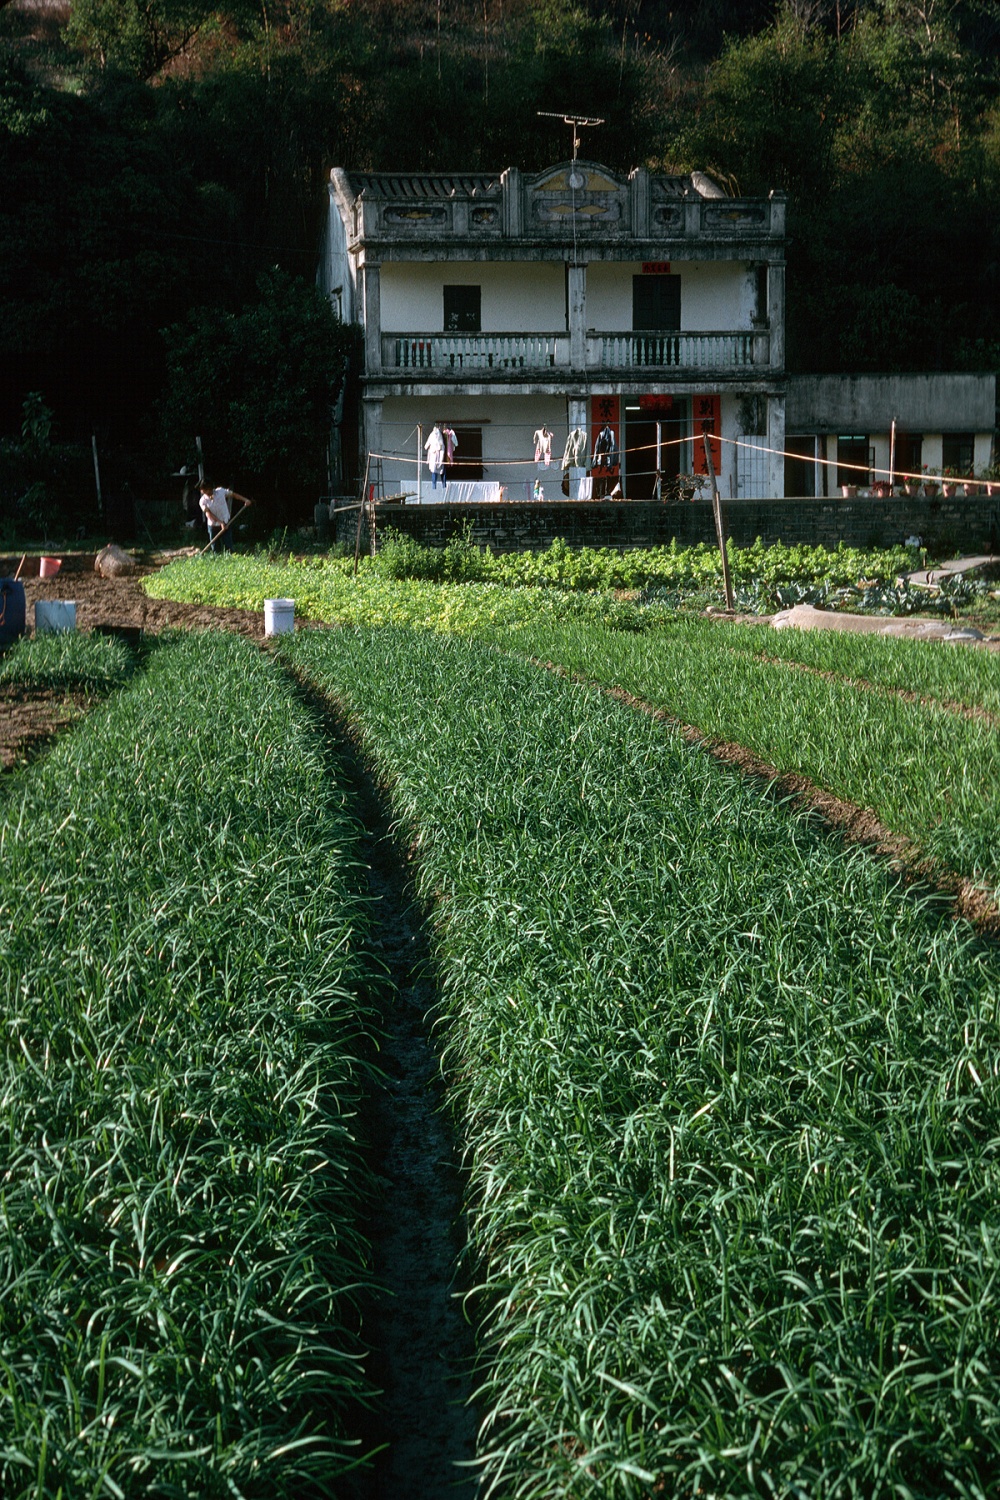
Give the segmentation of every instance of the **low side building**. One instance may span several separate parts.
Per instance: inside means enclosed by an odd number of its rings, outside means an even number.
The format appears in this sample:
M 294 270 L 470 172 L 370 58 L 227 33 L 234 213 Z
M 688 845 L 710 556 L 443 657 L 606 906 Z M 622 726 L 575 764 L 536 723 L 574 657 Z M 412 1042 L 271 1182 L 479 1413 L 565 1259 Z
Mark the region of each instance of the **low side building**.
M 996 377 L 992 374 L 956 373 L 868 375 L 795 375 L 788 378 L 786 405 L 787 445 L 791 455 L 785 462 L 784 495 L 818 497 L 838 494 L 843 486 L 869 487 L 879 479 L 927 475 L 981 476 L 990 463 L 996 419 Z

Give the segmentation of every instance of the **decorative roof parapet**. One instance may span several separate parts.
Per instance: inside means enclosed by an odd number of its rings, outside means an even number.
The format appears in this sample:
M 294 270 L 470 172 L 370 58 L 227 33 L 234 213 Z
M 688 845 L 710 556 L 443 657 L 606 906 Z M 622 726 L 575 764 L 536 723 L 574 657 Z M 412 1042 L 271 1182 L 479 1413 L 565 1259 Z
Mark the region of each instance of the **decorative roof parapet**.
M 501 173 L 357 173 L 334 167 L 331 173 L 331 191 L 351 238 L 435 242 L 451 237 L 589 243 L 701 238 L 715 241 L 782 240 L 785 232 L 785 197 L 733 198 L 703 172 L 680 175 L 654 174 L 640 166 L 623 179 L 600 164 L 577 158 L 529 175 L 511 166 Z

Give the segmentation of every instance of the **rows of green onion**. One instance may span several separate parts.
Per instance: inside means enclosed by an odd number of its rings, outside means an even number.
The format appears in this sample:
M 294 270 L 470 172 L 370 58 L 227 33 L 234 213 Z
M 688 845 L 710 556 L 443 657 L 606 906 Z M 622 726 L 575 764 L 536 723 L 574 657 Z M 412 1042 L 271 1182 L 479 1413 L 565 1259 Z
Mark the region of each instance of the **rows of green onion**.
M 934 644 L 839 637 L 817 641 L 797 633 L 693 621 L 647 636 L 568 623 L 534 626 L 518 637 L 517 647 L 611 688 L 619 687 L 708 736 L 744 746 L 781 772 L 801 775 L 847 802 L 874 811 L 888 830 L 904 836 L 941 866 L 994 890 L 1000 885 L 1000 831 L 994 791 L 1000 782 L 1000 739 L 989 715 L 956 713 L 949 703 L 990 708 L 997 700 L 1000 661 L 992 655 Z M 883 689 L 873 693 L 859 678 Z
M 274 663 L 237 637 L 191 637 L 156 645 L 145 670 L 30 768 L 0 786 L 0 994 L 0 1493 L 9 1497 L 281 1497 L 342 1494 L 343 1477 L 361 1460 L 356 1414 L 369 1395 L 362 1371 L 358 1305 L 370 1257 L 358 1223 L 371 1180 L 359 1150 L 356 1114 L 371 1082 L 373 1018 L 355 825 L 322 742 Z
M 485 1494 L 528 1500 L 669 1496 L 931 1497 L 993 1495 L 1000 1462 L 1000 1092 L 1000 959 L 931 894 L 906 889 L 885 865 L 769 798 L 664 727 L 592 691 L 489 648 L 402 631 L 305 633 L 286 643 L 288 657 L 347 712 L 393 795 L 399 826 L 412 841 L 422 893 L 432 903 L 449 1093 L 466 1147 L 471 1232 L 483 1321 L 481 1396 L 488 1414 L 480 1439 Z

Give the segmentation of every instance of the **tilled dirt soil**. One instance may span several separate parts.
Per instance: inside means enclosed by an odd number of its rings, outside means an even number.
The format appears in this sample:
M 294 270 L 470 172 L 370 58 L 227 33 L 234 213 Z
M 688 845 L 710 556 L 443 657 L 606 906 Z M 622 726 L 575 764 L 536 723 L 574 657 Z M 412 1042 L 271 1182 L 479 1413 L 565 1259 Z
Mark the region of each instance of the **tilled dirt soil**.
M 38 577 L 39 558 L 27 559 L 20 579 L 25 588 L 27 626 L 32 629 L 36 600 L 63 600 L 76 602 L 77 628 L 87 632 L 99 627 L 156 632 L 172 627 L 192 629 L 228 629 L 255 639 L 263 639 L 263 613 L 152 600 L 143 593 L 140 580 L 176 557 L 194 552 L 191 548 L 184 553 L 162 553 L 138 567 L 136 573 L 117 578 L 104 578 L 94 570 L 94 553 L 64 554 L 58 576 L 47 580 Z M 86 698 L 76 694 L 0 687 L 0 769 L 6 770 L 29 757 L 88 706 Z M 14 577 L 20 556 L 0 555 L 0 577 Z

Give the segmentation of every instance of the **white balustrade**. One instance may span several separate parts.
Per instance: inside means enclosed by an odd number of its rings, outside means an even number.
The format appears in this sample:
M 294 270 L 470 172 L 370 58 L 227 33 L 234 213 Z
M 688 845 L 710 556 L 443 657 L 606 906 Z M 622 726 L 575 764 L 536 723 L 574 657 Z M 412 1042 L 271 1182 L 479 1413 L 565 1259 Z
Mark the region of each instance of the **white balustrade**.
M 426 369 L 440 372 L 531 369 L 555 368 L 559 337 L 551 334 L 410 334 L 389 336 L 383 339 L 383 362 L 392 369 Z
M 754 334 L 750 332 L 636 332 L 597 335 L 588 339 L 588 365 L 618 369 L 646 368 L 709 369 L 749 368 L 754 365 Z
M 431 371 L 441 374 L 492 371 L 499 375 L 512 371 L 569 368 L 569 339 L 567 334 L 429 334 L 382 335 L 383 368 L 400 370 Z M 635 331 L 591 334 L 586 339 L 587 368 L 624 369 L 726 370 L 768 366 L 769 339 L 758 331 L 694 332 Z

